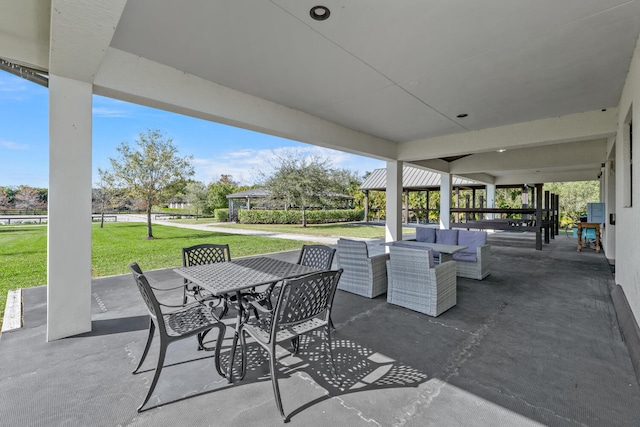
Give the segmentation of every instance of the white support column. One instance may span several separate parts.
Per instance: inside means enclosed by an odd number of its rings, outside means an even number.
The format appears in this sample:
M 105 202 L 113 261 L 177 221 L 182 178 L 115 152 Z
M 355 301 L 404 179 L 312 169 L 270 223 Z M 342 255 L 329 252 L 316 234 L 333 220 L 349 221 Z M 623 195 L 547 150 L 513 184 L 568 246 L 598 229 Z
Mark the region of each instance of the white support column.
M 615 222 L 611 219 L 615 219 L 616 207 L 616 175 L 613 161 L 607 161 L 604 173 L 604 198 L 600 200 L 605 201 L 606 212 L 604 228 L 601 232 L 603 239 L 603 246 L 606 257 L 610 263 L 615 264 L 616 252 L 616 227 Z M 613 213 L 614 218 L 610 217 Z
M 47 273 L 48 277 L 47 300 L 47 342 L 90 331 L 91 327 L 91 199 L 92 177 L 92 84 L 54 75 L 49 76 L 49 106 L 50 158 L 48 212 L 49 216 Z
M 450 216 L 452 188 L 452 175 L 447 173 L 441 173 L 440 194 L 440 229 L 450 229 Z
M 495 202 L 496 188 L 495 184 L 487 184 L 486 187 L 486 207 L 489 208 L 495 208 Z M 494 219 L 494 214 L 487 214 L 487 219 Z
M 386 179 L 386 241 L 402 240 L 402 193 L 402 182 L 403 162 L 399 161 L 388 161 L 386 169 L 387 176 Z

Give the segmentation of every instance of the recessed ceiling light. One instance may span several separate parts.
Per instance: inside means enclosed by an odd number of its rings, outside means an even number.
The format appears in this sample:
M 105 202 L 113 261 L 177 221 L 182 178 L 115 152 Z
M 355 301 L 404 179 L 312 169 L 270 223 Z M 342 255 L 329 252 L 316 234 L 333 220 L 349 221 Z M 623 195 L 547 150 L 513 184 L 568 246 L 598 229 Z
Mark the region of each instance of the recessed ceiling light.
M 464 118 L 468 116 L 468 114 L 464 113 L 460 113 L 462 114 L 458 114 L 457 117 L 460 118 Z
M 502 153 L 506 151 L 506 149 L 498 149 L 497 152 Z
M 315 6 L 310 9 L 310 14 L 311 18 L 318 21 L 322 21 L 328 19 L 330 15 L 330 11 L 327 7 L 323 6 Z

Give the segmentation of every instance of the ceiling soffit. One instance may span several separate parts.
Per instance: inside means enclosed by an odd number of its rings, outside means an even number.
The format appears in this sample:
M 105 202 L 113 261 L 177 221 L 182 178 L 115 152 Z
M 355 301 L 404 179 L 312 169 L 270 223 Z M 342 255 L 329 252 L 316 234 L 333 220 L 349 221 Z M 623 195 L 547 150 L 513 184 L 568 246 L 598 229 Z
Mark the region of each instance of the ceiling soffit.
M 472 3 L 465 6 L 465 14 L 450 0 L 424 2 L 373 0 L 324 2 L 332 11 L 330 18 L 320 23 L 309 18 L 309 9 L 316 4 L 305 0 L 211 2 L 197 1 L 185 4 L 166 0 L 138 0 L 128 3 L 112 42 L 112 46 L 241 91 L 389 140 L 401 142 L 616 106 L 640 28 L 640 3 L 620 0 L 569 0 L 552 4 L 526 1 Z M 464 118 L 455 117 L 461 113 L 469 114 Z

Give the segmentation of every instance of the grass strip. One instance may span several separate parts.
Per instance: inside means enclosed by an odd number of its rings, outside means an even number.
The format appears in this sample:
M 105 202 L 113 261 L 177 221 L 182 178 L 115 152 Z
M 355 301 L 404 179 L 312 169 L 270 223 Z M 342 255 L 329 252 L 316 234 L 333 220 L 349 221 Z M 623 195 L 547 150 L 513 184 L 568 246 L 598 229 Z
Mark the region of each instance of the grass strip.
M 144 270 L 164 268 L 182 265 L 181 248 L 202 243 L 229 243 L 232 258 L 267 253 L 299 249 L 306 242 L 208 231 L 201 231 L 153 224 L 155 240 L 146 240 L 146 223 L 106 223 L 103 229 L 97 224 L 93 224 L 92 233 L 92 277 L 100 277 L 128 273 L 128 264 L 136 260 Z M 0 226 L 0 323 L 3 317 L 8 290 L 42 285 L 46 284 L 47 246 L 47 226 Z

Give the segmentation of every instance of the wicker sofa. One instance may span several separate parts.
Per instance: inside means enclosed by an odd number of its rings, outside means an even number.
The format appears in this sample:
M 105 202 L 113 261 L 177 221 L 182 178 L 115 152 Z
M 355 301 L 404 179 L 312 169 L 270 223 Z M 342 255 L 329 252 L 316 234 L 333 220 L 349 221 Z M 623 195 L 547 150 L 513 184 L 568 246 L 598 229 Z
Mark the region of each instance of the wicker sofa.
M 397 305 L 435 317 L 456 305 L 457 291 L 456 262 L 450 261 L 435 265 L 433 261 L 433 252 L 428 249 L 417 249 L 398 246 L 389 246 L 390 258 L 387 262 L 388 280 L 387 301 L 391 304 Z
M 337 244 L 337 257 L 338 267 L 344 270 L 338 285 L 338 289 L 350 292 L 370 298 L 383 294 L 387 291 L 387 275 L 386 262 L 389 258 L 389 254 L 385 254 L 369 257 L 366 242 L 344 239 L 340 238 Z
M 456 263 L 457 276 L 461 277 L 482 280 L 490 274 L 490 245 L 486 243 L 487 239 L 487 231 L 475 231 L 452 229 L 438 229 L 427 227 L 418 227 L 416 230 L 416 241 L 420 241 L 430 243 L 438 243 L 467 246 L 467 248 L 453 255 L 453 259 Z M 439 254 L 434 251 L 434 259 L 439 263 Z

